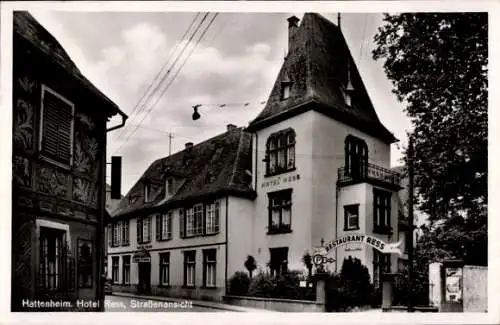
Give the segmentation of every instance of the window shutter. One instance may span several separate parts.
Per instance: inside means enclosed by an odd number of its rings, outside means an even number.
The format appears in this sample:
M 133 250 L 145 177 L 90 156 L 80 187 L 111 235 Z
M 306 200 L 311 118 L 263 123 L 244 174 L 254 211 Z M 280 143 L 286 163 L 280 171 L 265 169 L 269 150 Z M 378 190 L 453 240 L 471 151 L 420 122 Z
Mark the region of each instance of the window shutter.
M 172 212 L 170 211 L 169 210 L 167 219 L 168 225 L 167 223 L 168 230 L 167 228 L 168 233 L 168 237 L 171 238 L 172 236 Z
M 162 216 L 161 214 L 157 214 L 156 217 L 156 240 L 159 241 L 163 238 L 161 238 L 162 227 L 161 222 Z
M 219 201 L 215 201 L 215 209 L 214 214 L 215 212 L 215 221 L 214 219 L 215 226 L 215 232 L 218 232 L 220 228 L 219 229 L 220 220 L 220 216 L 219 218 L 220 213 L 219 208 L 220 210 L 220 206 Z
M 137 242 L 138 244 L 142 242 L 142 218 L 138 218 L 137 221 Z
M 184 209 L 180 208 L 182 209 L 179 209 L 179 221 L 180 237 L 183 238 L 184 238 L 185 234 L 184 232 L 185 226 L 184 213 Z
M 44 92 L 43 113 L 43 134 L 42 151 L 51 157 L 65 163 L 70 163 L 72 154 L 71 151 L 72 115 L 72 107 L 52 93 L 46 91 Z

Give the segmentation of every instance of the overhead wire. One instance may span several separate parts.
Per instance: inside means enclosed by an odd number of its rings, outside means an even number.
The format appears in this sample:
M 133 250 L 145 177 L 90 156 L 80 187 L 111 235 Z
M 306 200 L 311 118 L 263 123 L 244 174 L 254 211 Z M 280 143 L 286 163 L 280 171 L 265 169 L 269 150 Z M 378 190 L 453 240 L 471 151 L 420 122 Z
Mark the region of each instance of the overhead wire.
M 207 26 L 206 26 L 194 47 L 191 48 L 181 65 L 177 70 L 173 77 L 163 90 L 154 103 L 146 112 L 143 116 L 139 123 L 141 125 L 154 108 L 158 102 L 163 96 L 169 88 L 180 72 L 191 55 L 203 38 L 215 19 L 219 13 L 215 13 Z M 176 59 L 170 68 L 162 79 L 159 84 L 155 89 L 154 92 L 158 91 L 160 85 L 165 81 L 170 73 L 175 67 L 175 65 L 178 61 L 182 55 L 197 33 L 199 29 L 210 13 L 206 13 L 199 25 L 197 27 L 195 31 L 191 36 L 189 40 L 185 45 L 180 55 Z M 136 126 L 132 131 L 125 139 L 115 153 L 119 151 L 137 130 L 140 126 Z M 147 102 L 153 97 L 150 95 Z
M 191 22 L 189 26 L 181 37 L 179 42 L 172 48 L 168 55 L 167 59 L 158 72 L 155 76 L 153 80 L 149 85 L 133 108 L 129 115 L 131 118 L 129 121 L 129 123 L 133 121 L 140 112 L 139 110 L 134 116 L 135 111 L 138 109 L 140 104 L 146 96 L 165 69 L 170 62 L 177 50 L 180 46 L 182 42 L 186 37 L 191 30 L 194 24 L 200 15 L 202 13 L 198 12 L 195 16 Z M 116 134 L 117 139 L 118 138 L 125 134 L 126 127 Z

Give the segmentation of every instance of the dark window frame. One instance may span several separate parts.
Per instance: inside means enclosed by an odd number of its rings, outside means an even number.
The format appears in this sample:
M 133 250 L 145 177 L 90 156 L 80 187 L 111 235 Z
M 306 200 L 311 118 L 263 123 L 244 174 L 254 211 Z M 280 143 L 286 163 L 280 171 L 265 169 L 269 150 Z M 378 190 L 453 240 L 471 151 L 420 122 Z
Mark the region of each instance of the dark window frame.
M 369 154 L 368 147 L 366 143 L 363 139 L 356 137 L 352 135 L 348 135 L 345 140 L 345 146 L 344 150 L 345 158 L 345 166 L 344 171 L 345 175 L 355 180 L 364 179 L 368 176 L 368 164 Z
M 150 243 L 152 240 L 152 232 L 151 234 L 152 229 L 152 225 L 151 216 L 147 216 L 143 217 L 138 217 L 136 226 L 137 232 L 137 243 L 139 244 L 143 244 Z M 148 227 L 148 232 L 149 236 L 148 240 L 144 240 L 143 224 L 145 219 L 147 219 L 149 224 Z
M 211 236 L 219 234 L 221 229 L 221 220 L 221 208 L 220 199 L 214 200 L 208 200 L 196 203 L 182 209 L 181 212 L 182 215 L 180 219 L 181 233 L 181 238 L 190 238 L 204 236 Z M 209 231 L 208 226 L 208 208 L 210 205 L 214 205 L 214 222 L 213 231 Z M 188 221 L 191 211 L 192 213 L 193 226 L 192 229 L 193 229 L 192 233 L 188 233 Z M 201 210 L 198 210 L 195 214 L 195 207 L 200 207 L 201 205 Z
M 373 188 L 373 233 L 389 234 L 392 230 L 391 223 L 391 216 L 392 192 L 386 191 L 377 188 Z M 381 204 L 378 203 L 378 197 L 381 201 Z
M 292 232 L 292 209 L 293 203 L 292 199 L 293 189 L 288 189 L 272 192 L 267 193 L 268 195 L 268 234 L 277 234 L 288 233 Z M 290 218 L 288 225 L 283 222 L 283 211 L 285 208 L 289 208 Z M 273 226 L 273 210 L 279 210 L 279 223 L 277 226 Z M 273 204 L 274 200 L 281 200 L 282 204 L 277 206 Z M 284 204 L 285 200 L 289 202 Z
M 170 252 L 162 252 L 160 253 L 159 254 L 159 286 L 164 287 L 169 287 L 170 285 L 170 259 L 171 255 Z M 167 271 L 166 273 L 167 275 L 166 283 L 164 280 L 163 273 L 163 271 L 166 267 Z
M 120 257 L 118 256 L 112 256 L 112 272 L 111 276 L 113 284 L 119 284 L 119 269 Z M 115 270 L 116 272 L 116 279 L 115 276 Z M 116 260 L 116 264 L 115 262 Z
M 40 227 L 39 242 L 39 259 L 38 266 L 39 270 L 38 279 L 38 287 L 41 291 L 58 292 L 63 292 L 65 289 L 65 280 L 68 275 L 65 267 L 66 265 L 67 249 L 66 244 L 67 233 L 65 230 L 46 227 Z M 52 272 L 48 271 L 50 262 L 53 262 L 53 265 L 57 265 L 56 271 Z
M 131 255 L 123 255 L 122 258 L 122 285 L 130 285 L 131 283 L 131 278 L 130 280 L 131 274 Z M 126 270 L 128 270 L 128 281 L 127 283 L 125 279 L 126 277 Z M 126 263 L 126 260 L 128 260 L 128 263 Z M 125 267 L 128 266 L 128 268 Z
M 358 230 L 360 229 L 359 220 L 360 222 L 359 214 L 359 210 L 360 204 L 351 204 L 349 205 L 344 205 L 344 231 L 353 231 Z M 349 220 L 348 213 L 350 209 L 356 209 L 356 217 L 357 215 L 356 222 L 356 226 L 352 227 L 349 223 Z
M 130 222 L 127 218 L 127 220 L 123 220 L 122 219 L 120 227 L 121 236 L 120 240 L 121 242 L 121 246 L 129 246 L 130 244 Z
M 94 251 L 94 246 L 92 240 L 83 239 L 79 238 L 77 241 L 77 248 L 78 246 L 77 255 L 78 253 L 77 262 L 78 262 L 77 269 L 78 288 L 92 288 L 94 281 L 94 265 L 93 261 Z M 83 247 L 83 244 L 88 244 L 90 251 L 90 255 L 88 260 L 84 260 L 81 248 Z M 80 282 L 80 276 L 86 273 L 90 278 L 90 284 Z
M 280 94 L 280 100 L 282 101 L 287 99 L 290 98 L 291 94 L 292 87 L 293 83 L 290 81 L 283 81 L 282 83 L 281 81 Z M 288 89 L 288 95 L 286 95 L 285 90 Z
M 275 248 L 269 248 L 270 254 L 270 259 L 269 266 L 271 275 L 274 276 L 288 272 L 288 260 L 289 248 L 287 247 L 277 247 Z M 274 259 L 279 259 L 282 261 L 277 261 Z M 287 257 L 283 260 L 283 256 Z
M 381 252 L 374 248 L 373 249 L 373 284 L 378 288 L 381 283 L 381 273 L 391 273 L 392 264 L 391 258 L 391 254 L 385 254 Z
M 289 129 L 282 130 L 272 134 L 268 137 L 266 144 L 266 155 L 264 160 L 266 164 L 266 172 L 265 177 L 272 176 L 296 170 L 296 134 L 293 128 L 287 128 Z M 281 156 L 284 161 L 284 166 L 279 166 L 280 158 Z
M 187 251 L 184 251 L 184 277 L 183 286 L 187 288 L 195 288 L 196 284 L 196 250 L 191 250 Z M 188 269 L 189 265 L 193 267 L 193 282 L 192 284 L 188 284 Z M 192 260 L 189 258 L 192 257 Z
M 165 241 L 172 240 L 173 238 L 173 215 L 172 211 L 166 211 L 168 212 L 157 214 L 156 217 L 156 240 L 159 241 Z M 168 223 L 166 236 L 164 236 L 163 228 L 164 224 L 165 221 L 169 222 Z M 163 218 L 166 217 L 166 220 Z
M 217 256 L 216 249 L 207 249 L 203 250 L 203 287 L 206 288 L 216 288 L 217 286 Z M 213 265 L 214 281 L 213 285 L 209 285 L 208 282 L 208 273 L 207 275 L 208 267 L 209 265 Z M 209 260 L 210 257 L 213 257 L 213 259 Z
M 112 237 L 111 241 L 112 243 L 111 247 L 119 247 L 121 244 L 121 234 L 122 236 L 121 229 L 121 222 L 119 221 L 112 223 L 112 234 L 111 232 Z

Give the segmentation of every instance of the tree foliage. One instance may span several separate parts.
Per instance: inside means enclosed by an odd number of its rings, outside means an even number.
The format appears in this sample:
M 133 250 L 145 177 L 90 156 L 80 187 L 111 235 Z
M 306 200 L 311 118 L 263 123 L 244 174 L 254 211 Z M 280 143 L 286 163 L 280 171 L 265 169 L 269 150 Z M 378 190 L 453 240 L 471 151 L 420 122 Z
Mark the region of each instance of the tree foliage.
M 374 59 L 383 61 L 384 70 L 394 86 L 393 91 L 406 106 L 406 111 L 413 125 L 415 180 L 419 209 L 427 214 L 433 226 L 431 231 L 425 235 L 432 245 L 434 259 L 445 253 L 453 257 L 462 257 L 480 264 L 485 264 L 487 233 L 487 134 L 487 109 L 488 15 L 484 13 L 420 13 L 414 14 L 385 15 L 383 24 L 375 37 L 376 48 L 373 52 Z

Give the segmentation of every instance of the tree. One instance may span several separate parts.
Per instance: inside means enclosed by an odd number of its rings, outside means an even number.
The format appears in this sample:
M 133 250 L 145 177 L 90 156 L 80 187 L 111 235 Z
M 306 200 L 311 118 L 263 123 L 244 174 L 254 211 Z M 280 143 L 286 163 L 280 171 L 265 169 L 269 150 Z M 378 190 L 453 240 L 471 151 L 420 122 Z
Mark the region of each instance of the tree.
M 309 252 L 305 252 L 303 256 L 302 257 L 302 261 L 306 267 L 308 271 L 307 285 L 308 287 L 312 277 L 312 266 L 313 268 L 312 258 Z
M 252 278 L 252 274 L 253 272 L 257 267 L 256 262 L 253 256 L 249 255 L 248 255 L 246 260 L 244 264 L 249 273 L 250 278 Z
M 487 13 L 419 13 L 413 14 L 385 15 L 383 25 L 375 36 L 376 47 L 372 54 L 375 60 L 383 60 L 384 70 L 394 86 L 393 91 L 401 102 L 405 102 L 407 115 L 412 119 L 414 144 L 415 187 L 419 193 L 415 197 L 419 209 L 427 214 L 431 223 L 426 239 L 433 245 L 428 248 L 436 251 L 431 255 L 436 258 L 445 252 L 450 257 L 464 259 L 475 264 L 487 264 L 487 134 L 487 75 L 488 53 L 487 47 L 488 17 Z

